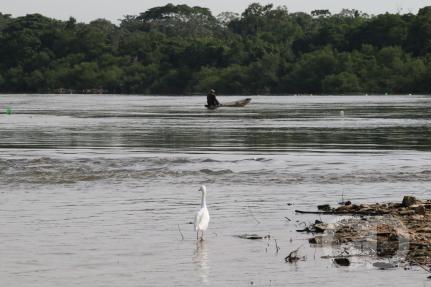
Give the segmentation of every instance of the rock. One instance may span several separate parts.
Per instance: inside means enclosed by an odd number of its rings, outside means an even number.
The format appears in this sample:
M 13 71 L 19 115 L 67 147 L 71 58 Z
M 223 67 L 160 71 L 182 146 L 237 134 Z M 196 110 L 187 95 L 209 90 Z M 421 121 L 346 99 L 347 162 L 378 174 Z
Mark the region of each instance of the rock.
M 317 206 L 318 210 L 324 211 L 327 212 L 331 211 L 331 208 L 329 204 L 325 204 L 323 205 L 319 205 Z
M 344 257 L 338 257 L 340 258 L 335 258 L 334 261 L 337 265 L 342 266 L 350 266 L 350 260 L 348 258 Z
M 342 212 L 349 213 L 353 211 L 351 205 L 344 205 L 342 206 L 337 208 L 336 211 L 337 212 Z
M 417 215 L 413 215 L 411 218 L 411 220 L 421 221 L 424 220 L 424 215 L 420 215 L 416 214 Z
M 352 204 L 350 208 L 353 210 L 359 210 L 359 206 L 355 204 Z
M 316 233 L 324 233 L 328 226 L 329 225 L 325 224 L 321 223 L 323 224 L 315 224 L 314 227 Z
M 316 236 L 314 237 L 309 239 L 309 243 L 312 244 L 321 244 L 323 243 L 323 239 L 322 236 Z
M 425 215 L 426 213 L 426 211 L 425 206 L 421 205 L 417 207 L 416 207 L 414 211 L 415 211 L 416 214 L 421 215 Z
M 311 238 L 308 240 L 310 244 L 317 244 L 317 241 L 315 237 L 314 237 L 312 238 Z
M 425 228 L 421 228 L 416 231 L 419 233 L 431 233 L 431 227 L 423 227 Z
M 414 215 L 415 213 L 415 211 L 413 210 L 402 210 L 404 211 L 400 211 L 399 214 L 399 215 L 403 216 L 407 216 Z
M 402 203 L 402 206 L 406 207 L 410 207 L 410 206 L 415 204 L 417 200 L 414 196 L 404 196 Z

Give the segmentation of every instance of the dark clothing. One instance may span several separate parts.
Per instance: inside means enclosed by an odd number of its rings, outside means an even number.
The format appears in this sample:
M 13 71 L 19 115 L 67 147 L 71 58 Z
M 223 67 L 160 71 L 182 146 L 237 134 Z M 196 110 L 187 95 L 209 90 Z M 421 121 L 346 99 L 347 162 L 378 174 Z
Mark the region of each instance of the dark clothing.
M 220 104 L 216 98 L 216 95 L 213 93 L 209 93 L 207 96 L 207 105 L 210 106 L 219 106 Z

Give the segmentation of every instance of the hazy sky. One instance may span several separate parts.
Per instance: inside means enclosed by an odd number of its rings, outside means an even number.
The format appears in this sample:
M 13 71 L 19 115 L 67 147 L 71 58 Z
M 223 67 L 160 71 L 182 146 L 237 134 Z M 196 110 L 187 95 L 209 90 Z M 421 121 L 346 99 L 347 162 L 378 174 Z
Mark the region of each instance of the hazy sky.
M 78 21 L 83 21 L 87 22 L 99 18 L 105 18 L 115 22 L 119 19 L 128 14 L 135 15 L 152 7 L 158 6 L 162 6 L 169 3 L 178 4 L 187 4 L 191 6 L 198 6 L 207 7 L 211 9 L 214 15 L 224 11 L 241 12 L 252 2 L 259 2 L 263 4 L 272 3 L 276 6 L 283 5 L 287 6 L 290 12 L 299 12 L 297 11 L 309 12 L 316 9 L 328 9 L 332 12 L 339 12 L 342 8 L 357 9 L 370 14 L 378 14 L 386 12 L 416 13 L 418 9 L 431 4 L 431 0 L 319 0 L 281 0 L 263 1 L 241 0 L 202 0 L 198 1 L 190 0 L 177 1 L 173 0 L 169 1 L 143 0 L 123 0 L 119 1 L 115 0 L 0 0 L 0 12 L 10 14 L 14 16 L 20 16 L 31 13 L 39 13 L 49 17 L 60 19 L 67 19 L 71 16 L 75 17 Z

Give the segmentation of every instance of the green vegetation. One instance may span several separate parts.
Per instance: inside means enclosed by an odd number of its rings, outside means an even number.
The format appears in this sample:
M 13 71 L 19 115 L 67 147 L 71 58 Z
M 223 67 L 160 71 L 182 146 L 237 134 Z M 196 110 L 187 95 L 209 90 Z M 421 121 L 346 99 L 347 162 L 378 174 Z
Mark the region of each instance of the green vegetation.
M 286 8 L 269 5 L 252 4 L 240 15 L 228 12 L 222 13 L 216 17 L 206 8 L 171 4 L 161 7 L 156 7 L 138 15 L 124 17 L 118 26 L 100 18 L 87 24 L 77 23 L 74 17 L 65 22 L 34 14 L 16 18 L 0 13 L 0 92 L 7 93 L 84 92 L 177 94 L 202 93 L 213 87 L 220 93 L 272 93 L 277 94 L 316 93 L 431 93 L 431 6 L 422 9 L 416 14 L 386 14 L 370 16 L 355 10 L 345 10 L 333 15 L 327 10 L 316 10 L 310 14 L 300 13 L 289 13 Z

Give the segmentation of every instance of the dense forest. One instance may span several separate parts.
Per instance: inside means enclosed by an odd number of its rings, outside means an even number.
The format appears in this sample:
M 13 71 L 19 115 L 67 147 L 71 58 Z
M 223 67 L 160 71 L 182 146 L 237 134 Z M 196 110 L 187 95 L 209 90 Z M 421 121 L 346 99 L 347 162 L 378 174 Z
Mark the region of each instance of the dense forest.
M 204 93 L 211 87 L 224 94 L 287 94 L 394 93 L 431 93 L 431 6 L 422 9 L 416 14 L 385 14 L 371 16 L 356 10 L 343 9 L 339 14 L 332 14 L 327 10 L 316 10 L 310 13 L 290 13 L 287 8 L 270 5 L 251 4 L 241 15 L 229 12 L 214 16 L 208 8 L 169 4 L 165 6 L 152 8 L 138 15 L 127 15 L 116 25 L 104 19 L 98 19 L 87 24 L 78 22 L 73 18 L 62 21 L 35 14 L 15 18 L 10 15 L 0 13 L 0 93 L 30 93 L 93 92 L 139 94 L 181 94 Z

